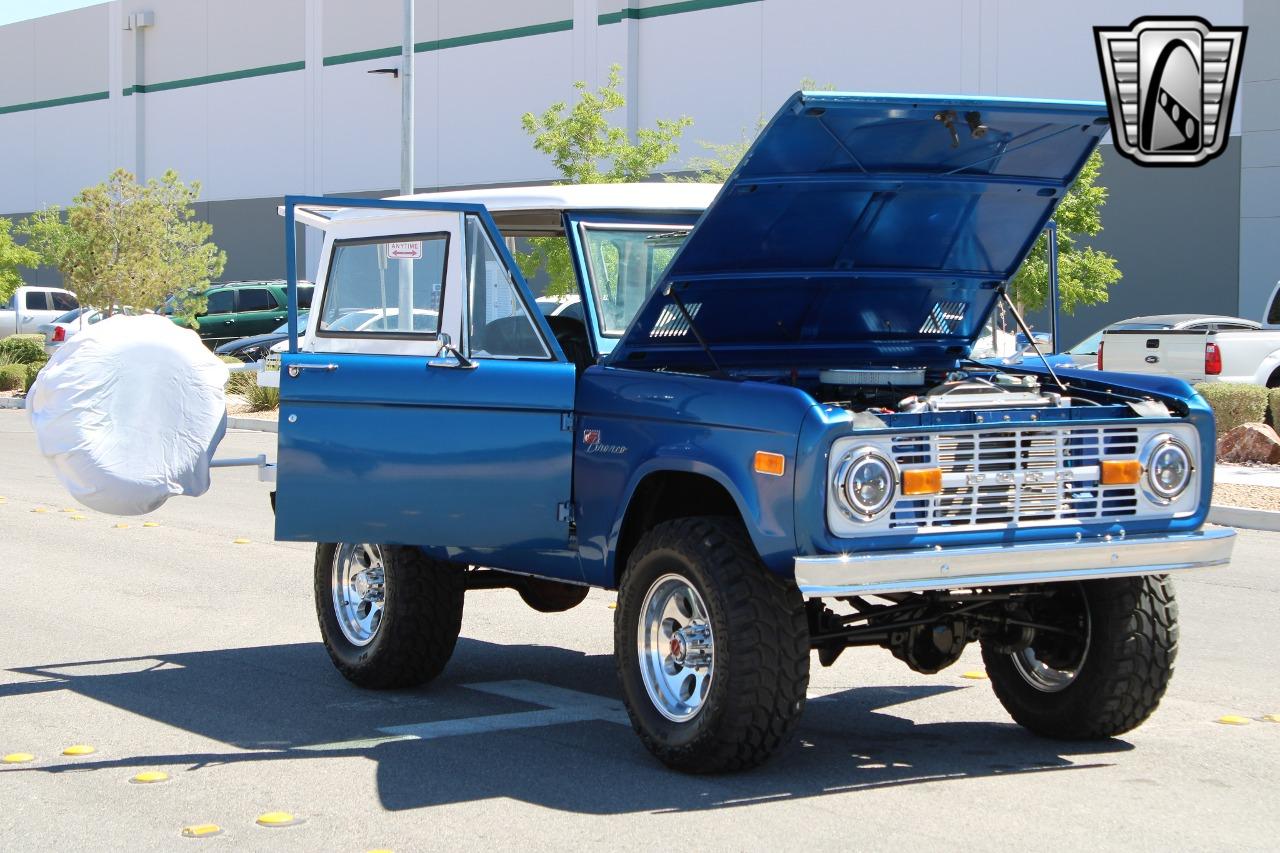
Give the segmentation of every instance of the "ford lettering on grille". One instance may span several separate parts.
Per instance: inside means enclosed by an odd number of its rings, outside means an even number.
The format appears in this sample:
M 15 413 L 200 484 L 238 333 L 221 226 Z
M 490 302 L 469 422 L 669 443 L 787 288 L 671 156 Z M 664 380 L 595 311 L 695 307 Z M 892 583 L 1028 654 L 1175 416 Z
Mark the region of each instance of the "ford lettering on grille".
M 1104 486 L 1100 482 L 1100 462 L 1107 458 L 1131 458 L 1137 453 L 1139 436 L 1135 427 L 1108 427 L 1035 428 L 958 432 L 895 437 L 892 443 L 893 459 L 903 468 L 938 466 L 943 471 L 943 491 L 934 496 L 899 499 L 890 517 L 890 527 L 924 530 L 963 527 L 1003 527 L 1012 524 L 1078 522 L 1125 519 L 1138 513 L 1137 485 Z

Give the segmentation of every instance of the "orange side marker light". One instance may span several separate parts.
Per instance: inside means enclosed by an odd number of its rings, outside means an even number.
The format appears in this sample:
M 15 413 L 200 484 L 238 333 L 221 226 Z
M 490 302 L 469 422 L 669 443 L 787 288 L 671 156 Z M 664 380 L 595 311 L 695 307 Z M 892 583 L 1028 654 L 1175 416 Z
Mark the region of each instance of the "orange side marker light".
M 785 469 L 785 457 L 781 454 L 763 451 L 756 451 L 754 459 L 754 467 L 756 472 L 774 476 L 783 476 Z

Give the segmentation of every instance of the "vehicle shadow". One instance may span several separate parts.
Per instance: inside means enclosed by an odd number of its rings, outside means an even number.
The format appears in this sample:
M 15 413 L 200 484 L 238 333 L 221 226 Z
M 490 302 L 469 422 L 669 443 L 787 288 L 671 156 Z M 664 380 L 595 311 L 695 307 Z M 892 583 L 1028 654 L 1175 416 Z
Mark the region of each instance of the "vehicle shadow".
M 1075 745 L 1036 738 L 1013 724 L 948 722 L 918 724 L 894 713 L 894 707 L 964 688 L 942 685 L 854 688 L 810 701 L 795 738 L 765 766 L 749 773 L 696 777 L 669 772 L 650 757 L 629 727 L 607 718 L 416 740 L 389 740 L 385 728 L 537 711 L 538 705 L 475 688 L 489 682 L 533 681 L 617 701 L 613 658 L 542 646 L 498 644 L 462 639 L 446 673 L 426 688 L 375 693 L 354 688 L 334 672 L 320 643 L 294 644 L 16 668 L 29 681 L 0 685 L 0 702 L 29 693 L 66 690 L 229 745 L 229 750 L 164 755 L 144 754 L 6 770 L 10 772 L 53 773 L 164 766 L 184 767 L 189 771 L 230 764 L 359 756 L 375 761 L 379 800 L 386 810 L 403 810 L 503 796 L 559 810 L 589 814 L 700 810 L 922 783 L 1102 767 L 1098 757 L 1133 748 L 1122 740 Z

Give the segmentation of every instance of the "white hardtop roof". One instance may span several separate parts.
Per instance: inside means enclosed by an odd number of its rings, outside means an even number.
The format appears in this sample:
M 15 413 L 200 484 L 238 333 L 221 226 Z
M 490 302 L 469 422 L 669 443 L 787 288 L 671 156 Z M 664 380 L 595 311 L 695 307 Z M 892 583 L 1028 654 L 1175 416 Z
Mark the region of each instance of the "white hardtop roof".
M 721 188 L 719 184 L 676 182 L 546 185 L 460 190 L 399 196 L 393 198 L 418 201 L 477 203 L 485 205 L 491 212 L 533 210 L 662 210 L 703 211 Z
M 479 188 L 388 197 L 386 201 L 444 202 L 482 204 L 494 215 L 513 214 L 520 222 L 536 230 L 557 225 L 562 211 L 661 211 L 699 213 L 707 208 L 720 188 L 719 184 L 675 182 L 573 185 L 547 185 Z M 331 222 L 411 216 L 415 211 L 375 208 L 343 208 L 340 198 L 335 198 L 333 204 L 298 206 L 297 217 L 300 222 L 322 228 Z

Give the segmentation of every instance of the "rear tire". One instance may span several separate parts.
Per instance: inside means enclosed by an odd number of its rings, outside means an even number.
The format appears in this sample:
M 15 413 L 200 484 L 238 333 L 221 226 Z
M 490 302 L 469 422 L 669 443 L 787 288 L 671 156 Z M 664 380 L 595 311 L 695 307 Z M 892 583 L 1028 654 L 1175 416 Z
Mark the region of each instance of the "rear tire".
M 686 772 L 703 773 L 746 769 L 764 762 L 790 735 L 804 707 L 809 671 L 809 641 L 803 602 L 797 587 L 774 576 L 762 565 L 740 523 L 728 518 L 695 517 L 664 522 L 645 535 L 635 548 L 622 582 L 615 618 L 615 656 L 624 698 L 633 726 L 648 750 L 667 766 Z
M 1085 649 L 1072 652 L 1050 644 L 1037 651 L 1035 641 L 1027 652 L 1010 653 L 998 650 L 995 643 L 982 642 L 982 655 L 997 698 L 1017 723 L 1037 734 L 1051 738 L 1079 740 L 1110 738 L 1136 728 L 1155 711 L 1172 676 L 1178 641 L 1178 612 L 1172 584 L 1167 576 L 1099 580 L 1061 585 L 1060 593 L 1083 605 L 1079 623 L 1088 628 Z M 1038 671 L 1029 661 L 1045 664 Z
M 381 689 L 417 686 L 431 680 L 440 673 L 451 656 L 460 632 L 465 590 L 463 567 L 430 558 L 414 547 L 319 544 L 317 548 L 314 572 L 315 603 L 323 642 L 336 668 L 350 681 L 362 687 Z M 371 620 L 372 604 L 382 605 Z M 362 604 L 355 600 L 357 594 L 366 597 Z M 381 586 L 381 598 L 375 602 L 377 588 Z M 370 566 L 377 565 L 370 583 Z M 375 595 L 368 594 L 372 584 Z

